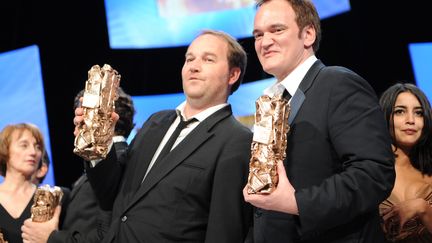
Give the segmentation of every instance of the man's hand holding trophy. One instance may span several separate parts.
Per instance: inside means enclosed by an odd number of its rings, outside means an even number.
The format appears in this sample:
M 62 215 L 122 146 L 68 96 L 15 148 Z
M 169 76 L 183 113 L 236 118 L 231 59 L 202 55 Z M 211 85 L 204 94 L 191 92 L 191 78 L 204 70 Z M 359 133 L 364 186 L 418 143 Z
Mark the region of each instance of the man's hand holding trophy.
M 84 95 L 82 101 L 83 117 L 83 121 L 77 124 L 78 128 L 74 143 L 75 147 L 73 152 L 88 161 L 101 159 L 105 158 L 109 151 L 109 145 L 111 144 L 114 133 L 115 121 L 111 118 L 112 114 L 115 110 L 115 102 L 118 98 L 118 89 L 121 76 L 110 65 L 106 64 L 101 68 L 96 64 L 88 71 L 88 80 L 86 81 Z

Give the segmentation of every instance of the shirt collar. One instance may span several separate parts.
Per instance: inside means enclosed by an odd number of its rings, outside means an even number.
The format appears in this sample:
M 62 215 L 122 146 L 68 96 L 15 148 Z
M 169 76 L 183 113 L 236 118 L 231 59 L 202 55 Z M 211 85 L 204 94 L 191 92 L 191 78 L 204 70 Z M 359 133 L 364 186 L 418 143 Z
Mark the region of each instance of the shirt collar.
M 302 63 L 298 66 L 286 77 L 281 81 L 275 83 L 269 87 L 265 89 L 263 93 L 272 96 L 282 91 L 283 93 L 283 90 L 280 85 L 284 85 L 282 86 L 293 96 L 297 90 L 301 82 L 305 76 L 308 71 L 315 62 L 317 59 L 315 55 L 313 55 L 308 58 Z
M 191 118 L 195 118 L 196 119 L 200 122 L 204 121 L 205 119 L 217 111 L 225 107 L 226 106 L 228 106 L 228 103 L 224 103 L 222 104 L 216 105 L 208 108 L 201 112 L 189 118 L 189 121 Z M 178 107 L 177 105 L 176 111 L 177 115 L 181 115 L 183 118 L 184 119 L 186 117 L 184 113 L 184 109 L 186 104 L 186 101 L 183 101 Z
M 123 136 L 114 136 L 112 139 L 114 143 L 119 142 L 126 142 L 126 138 Z

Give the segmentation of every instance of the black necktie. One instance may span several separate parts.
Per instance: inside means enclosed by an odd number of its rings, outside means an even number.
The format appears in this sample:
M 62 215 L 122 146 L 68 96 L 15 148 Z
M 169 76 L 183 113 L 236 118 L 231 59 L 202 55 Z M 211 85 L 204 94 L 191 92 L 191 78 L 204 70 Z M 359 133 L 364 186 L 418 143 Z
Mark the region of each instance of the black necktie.
M 163 148 L 158 157 L 157 160 L 158 161 L 165 157 L 171 150 L 181 131 L 189 124 L 197 120 L 195 119 L 197 118 L 193 118 L 187 121 L 184 121 L 182 116 L 180 116 L 180 122 L 171 136 Z
M 292 96 L 291 95 L 285 88 L 285 92 L 284 90 L 282 97 L 286 99 L 288 102 L 290 100 Z

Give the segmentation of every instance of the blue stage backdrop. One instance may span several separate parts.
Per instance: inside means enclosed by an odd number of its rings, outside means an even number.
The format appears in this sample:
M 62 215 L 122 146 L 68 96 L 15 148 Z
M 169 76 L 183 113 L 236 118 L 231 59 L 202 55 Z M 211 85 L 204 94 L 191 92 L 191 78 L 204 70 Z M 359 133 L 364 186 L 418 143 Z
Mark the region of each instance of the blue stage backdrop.
M 416 82 L 418 87 L 424 91 L 428 97 L 429 101 L 432 101 L 432 67 L 431 63 L 432 57 L 432 41 L 427 43 L 413 43 L 409 45 L 409 49 L 415 77 Z
M 108 28 L 110 47 L 114 49 L 159 48 L 179 46 L 183 46 L 189 44 L 198 33 L 203 29 L 213 29 L 225 31 L 237 38 L 244 38 L 252 36 L 253 26 L 253 21 L 256 9 L 254 4 L 255 0 L 222 0 L 218 1 L 200 0 L 105 0 L 106 13 Z M 314 0 L 316 7 L 321 18 L 327 18 L 350 10 L 350 5 L 349 0 Z
M 47 151 L 50 158 L 52 158 L 45 102 L 43 84 L 38 46 L 33 45 L 31 46 L 3 53 L 0 53 L 0 97 L 2 97 L 2 102 L 0 102 L 0 129 L 2 129 L 8 124 L 20 123 L 25 122 L 32 123 L 38 126 L 44 135 Z M 46 184 L 55 185 L 53 169 L 52 165 L 53 161 L 51 159 L 51 164 L 47 175 L 43 183 Z M 0 175 L 0 181 L 4 180 Z

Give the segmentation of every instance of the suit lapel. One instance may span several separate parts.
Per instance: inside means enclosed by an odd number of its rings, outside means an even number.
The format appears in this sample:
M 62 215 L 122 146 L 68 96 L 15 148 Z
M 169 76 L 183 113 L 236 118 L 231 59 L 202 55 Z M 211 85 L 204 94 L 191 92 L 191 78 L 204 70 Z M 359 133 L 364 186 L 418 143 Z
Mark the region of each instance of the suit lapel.
M 203 121 L 174 148 L 167 156 L 152 167 L 146 178 L 128 206 L 125 210 L 126 210 L 132 206 L 161 180 L 186 159 L 192 153 L 206 141 L 212 137 L 213 133 L 211 130 L 218 122 L 232 114 L 231 108 L 230 104 L 215 113 Z
M 208 132 L 206 128 L 200 125 L 194 129 L 193 134 L 191 133 L 166 156 L 161 160 L 153 166 L 146 178 L 142 184 L 137 194 L 144 194 L 150 189 L 159 181 L 171 171 L 193 152 L 193 151 L 209 138 L 212 134 Z
M 305 95 L 307 91 L 311 86 L 319 73 L 325 66 L 320 60 L 317 60 L 311 67 L 301 82 L 299 86 L 299 88 Z
M 299 89 L 297 89 L 297 90 L 292 98 L 290 102 L 290 113 L 288 119 L 288 124 L 291 125 L 305 99 L 305 96 L 303 92 Z
M 176 117 L 175 111 L 173 111 L 167 115 L 153 121 L 151 123 L 148 127 L 147 131 L 143 132 L 139 137 L 140 141 L 135 141 L 139 147 L 135 148 L 137 155 L 132 156 L 134 161 L 130 164 L 136 165 L 132 176 L 125 179 L 131 181 L 131 189 L 135 191 L 139 188 L 149 165 L 162 139 Z M 129 183 L 125 183 L 125 185 L 130 185 Z
M 317 60 L 311 67 L 301 82 L 298 89 L 297 90 L 292 98 L 290 103 L 291 109 L 291 111 L 288 119 L 288 123 L 291 125 L 293 122 L 305 99 L 306 99 L 306 95 L 305 95 L 307 91 L 312 85 L 316 77 L 319 73 L 321 69 L 325 67 L 323 63 L 319 60 Z
M 84 183 L 85 182 L 88 180 L 86 175 L 84 174 L 82 175 L 81 175 L 73 185 L 73 187 L 70 194 L 70 199 L 72 200 L 80 189 L 81 189 L 81 187 Z

